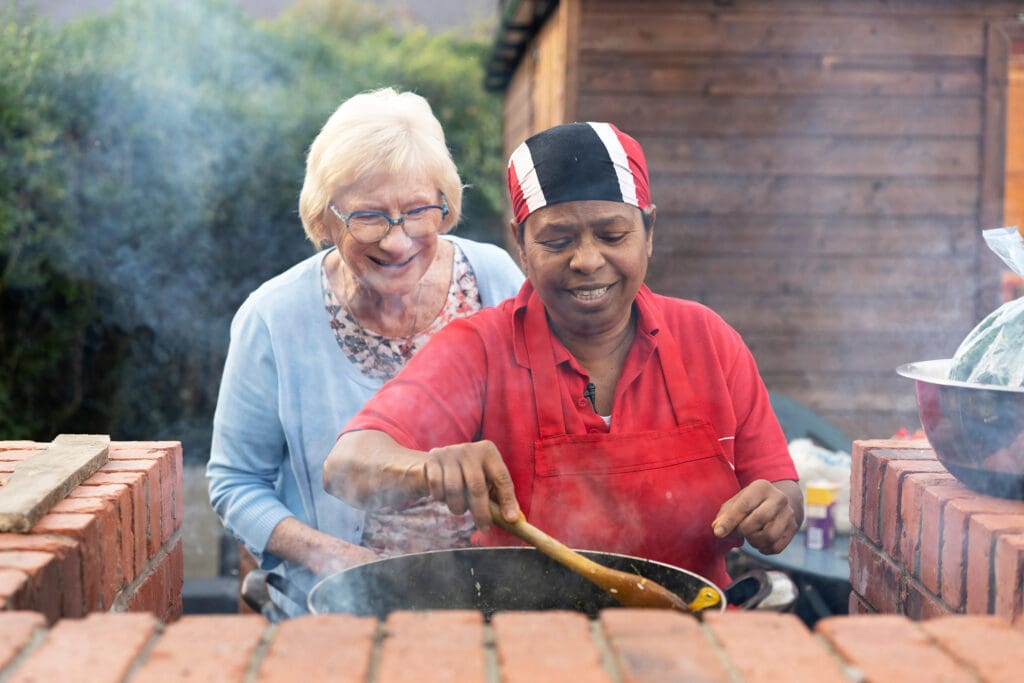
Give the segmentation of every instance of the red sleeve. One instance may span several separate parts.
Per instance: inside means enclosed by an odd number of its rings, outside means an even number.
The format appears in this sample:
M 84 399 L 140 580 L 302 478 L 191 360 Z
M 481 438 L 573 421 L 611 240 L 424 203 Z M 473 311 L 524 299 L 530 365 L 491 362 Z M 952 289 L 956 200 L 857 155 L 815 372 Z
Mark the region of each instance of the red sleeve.
M 439 446 L 476 440 L 480 429 L 487 369 L 486 349 L 479 334 L 464 318 L 450 323 L 434 336 L 393 379 L 387 382 L 346 425 L 342 433 L 360 430 L 378 430 L 386 433 L 408 449 L 427 450 Z
M 737 347 L 734 362 L 727 372 L 727 380 L 730 387 L 734 413 L 737 421 L 734 447 L 735 469 L 742 487 L 757 479 L 772 481 L 787 479 L 797 480 L 798 476 L 790 455 L 785 435 L 771 407 L 769 396 L 752 354 L 734 330 Z

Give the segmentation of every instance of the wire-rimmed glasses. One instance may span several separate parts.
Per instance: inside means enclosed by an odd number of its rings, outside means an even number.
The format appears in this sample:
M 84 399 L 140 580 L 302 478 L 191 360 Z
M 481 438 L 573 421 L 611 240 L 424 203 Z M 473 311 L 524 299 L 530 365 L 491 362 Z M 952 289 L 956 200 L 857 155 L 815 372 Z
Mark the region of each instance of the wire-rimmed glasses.
M 331 201 L 328 206 L 335 215 L 343 221 L 350 235 L 358 242 L 364 244 L 372 244 L 383 240 L 394 226 L 401 225 L 409 237 L 414 239 L 424 237 L 437 232 L 449 212 L 446 197 L 442 191 L 441 196 L 441 205 L 428 205 L 417 207 L 404 212 L 397 218 L 393 218 L 387 214 L 377 211 L 355 211 L 347 215 L 341 213 Z

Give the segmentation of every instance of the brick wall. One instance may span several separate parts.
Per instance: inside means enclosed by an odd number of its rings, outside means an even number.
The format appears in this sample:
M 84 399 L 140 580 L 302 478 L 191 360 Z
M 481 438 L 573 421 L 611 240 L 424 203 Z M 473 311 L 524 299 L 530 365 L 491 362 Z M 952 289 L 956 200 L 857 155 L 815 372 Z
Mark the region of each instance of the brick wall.
M 950 614 L 993 614 L 1018 623 L 1024 623 L 1024 502 L 983 496 L 965 487 L 943 468 L 926 441 L 856 441 L 853 447 L 850 515 L 853 528 L 850 545 L 851 585 L 850 614 L 878 612 L 907 615 L 915 620 Z
M 739 612 L 709 615 L 702 624 L 689 616 L 667 611 L 609 609 L 594 622 L 575 612 L 510 612 L 497 614 L 488 625 L 477 611 L 395 612 L 384 622 L 345 615 L 302 617 L 273 627 L 257 616 L 187 616 L 165 627 L 147 614 L 93 614 L 84 619 L 65 619 L 48 630 L 39 613 L 11 612 L 0 615 L 0 676 L 9 682 L 84 680 L 102 683 L 195 680 L 277 682 L 315 680 L 386 683 L 483 682 L 573 681 L 577 683 L 663 681 L 831 683 L 845 681 L 1019 681 L 1024 665 L 1024 632 L 995 617 L 955 616 L 918 623 L 902 616 L 833 617 L 817 623 L 813 634 L 793 615 Z
M 62 617 L 79 617 L 94 611 L 149 611 L 162 620 L 173 620 L 181 615 L 181 592 L 184 570 L 180 528 L 183 515 L 182 450 L 179 442 L 112 442 L 107 463 L 42 517 L 28 534 L 0 533 L 0 604 L 7 610 L 37 610 L 50 623 Z M 46 443 L 0 441 L 0 479 L 5 481 L 18 461 L 48 447 Z

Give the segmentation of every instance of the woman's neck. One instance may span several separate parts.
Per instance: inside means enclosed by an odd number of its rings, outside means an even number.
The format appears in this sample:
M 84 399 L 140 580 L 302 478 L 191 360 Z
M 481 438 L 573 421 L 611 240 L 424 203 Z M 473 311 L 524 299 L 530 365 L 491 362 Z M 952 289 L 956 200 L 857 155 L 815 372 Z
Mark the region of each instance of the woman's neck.
M 443 307 L 450 285 L 450 267 L 445 268 L 445 250 L 439 249 L 431 266 L 411 291 L 399 294 L 385 294 L 360 282 L 345 265 L 337 251 L 333 252 L 335 260 L 328 264 L 328 278 L 338 299 L 354 320 L 362 327 L 383 336 L 393 338 L 410 337 L 429 326 Z

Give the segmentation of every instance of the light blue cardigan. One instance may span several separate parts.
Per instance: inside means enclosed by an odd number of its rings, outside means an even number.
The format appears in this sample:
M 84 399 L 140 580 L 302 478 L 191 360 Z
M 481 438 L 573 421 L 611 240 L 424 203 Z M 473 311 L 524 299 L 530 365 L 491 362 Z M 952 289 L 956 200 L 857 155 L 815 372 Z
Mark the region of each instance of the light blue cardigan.
M 328 251 L 319 252 L 263 284 L 247 298 L 232 320 L 230 343 L 216 406 L 211 454 L 207 469 L 211 502 L 230 533 L 243 542 L 266 570 L 276 567 L 282 560 L 264 551 L 272 531 L 280 521 L 291 516 L 324 532 L 353 543 L 361 542 L 364 513 L 323 492 L 322 466 L 341 429 L 383 383 L 366 377 L 351 364 L 337 343 L 326 314 L 321 287 L 321 264 Z M 517 293 L 524 276 L 507 252 L 497 246 L 444 235 L 462 249 L 475 274 L 484 306 L 492 306 Z M 308 587 L 308 583 L 289 568 L 288 574 Z

